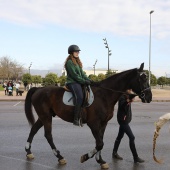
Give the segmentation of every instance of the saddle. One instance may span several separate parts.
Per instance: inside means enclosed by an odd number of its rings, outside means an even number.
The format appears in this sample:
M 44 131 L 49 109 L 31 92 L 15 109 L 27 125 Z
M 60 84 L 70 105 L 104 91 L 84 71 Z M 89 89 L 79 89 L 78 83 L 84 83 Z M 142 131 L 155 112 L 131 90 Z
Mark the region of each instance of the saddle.
M 83 96 L 83 101 L 82 108 L 88 107 L 92 104 L 94 100 L 94 96 L 92 91 L 90 87 L 91 86 L 82 86 L 83 95 L 84 97 Z M 74 97 L 72 93 L 68 88 L 67 86 L 62 87 L 66 90 L 65 91 L 63 97 L 63 102 L 65 105 L 74 106 L 75 106 L 75 101 Z
M 84 98 L 83 96 L 83 103 L 81 107 L 80 115 L 78 116 L 80 116 L 79 121 L 80 121 L 80 125 L 81 127 L 83 126 L 83 122 L 87 121 L 86 120 L 86 114 L 83 112 L 83 108 L 88 107 L 92 104 L 94 100 L 94 96 L 92 91 L 90 87 L 91 86 L 82 86 L 83 94 Z M 75 100 L 73 95 L 71 91 L 65 86 L 64 88 L 65 90 L 63 97 L 63 103 L 70 106 L 75 106 Z

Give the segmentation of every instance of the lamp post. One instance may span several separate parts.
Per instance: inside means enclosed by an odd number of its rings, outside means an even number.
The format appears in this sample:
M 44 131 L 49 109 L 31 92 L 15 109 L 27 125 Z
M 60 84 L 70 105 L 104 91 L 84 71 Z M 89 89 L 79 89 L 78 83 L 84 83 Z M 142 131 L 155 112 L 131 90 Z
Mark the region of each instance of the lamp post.
M 29 75 L 30 73 L 30 69 L 32 65 L 32 63 L 31 61 L 29 68 L 28 66 L 29 70 Z
M 108 73 L 109 71 L 109 56 L 113 55 L 112 54 L 110 49 L 109 51 L 109 47 L 106 39 L 107 38 L 103 39 L 105 46 L 106 49 L 107 47 L 108 51 Z
M 149 86 L 151 82 L 151 73 L 150 69 L 151 59 L 151 14 L 155 11 L 151 10 L 153 11 L 150 11 L 150 33 L 149 46 Z
M 95 66 L 97 62 L 97 61 L 96 59 L 94 66 L 93 64 L 94 72 L 94 76 L 95 74 Z

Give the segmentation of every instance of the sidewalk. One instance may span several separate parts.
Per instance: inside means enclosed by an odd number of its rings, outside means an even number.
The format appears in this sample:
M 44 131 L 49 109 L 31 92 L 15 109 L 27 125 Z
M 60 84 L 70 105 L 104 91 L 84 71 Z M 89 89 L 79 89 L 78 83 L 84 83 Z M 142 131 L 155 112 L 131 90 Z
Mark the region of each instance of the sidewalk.
M 5 95 L 4 91 L 0 91 L 0 101 L 25 101 L 25 96 L 26 98 L 27 91 L 23 91 L 25 92 L 21 95 L 23 96 L 16 96 L 16 92 L 14 90 L 13 95 L 14 96 L 11 96 Z

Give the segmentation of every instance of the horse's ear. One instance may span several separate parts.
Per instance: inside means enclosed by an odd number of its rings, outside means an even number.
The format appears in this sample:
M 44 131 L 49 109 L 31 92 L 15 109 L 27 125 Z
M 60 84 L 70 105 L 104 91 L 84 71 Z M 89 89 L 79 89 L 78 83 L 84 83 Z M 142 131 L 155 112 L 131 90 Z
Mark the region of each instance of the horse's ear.
M 144 67 L 144 63 L 143 63 L 140 65 L 139 72 L 142 72 Z

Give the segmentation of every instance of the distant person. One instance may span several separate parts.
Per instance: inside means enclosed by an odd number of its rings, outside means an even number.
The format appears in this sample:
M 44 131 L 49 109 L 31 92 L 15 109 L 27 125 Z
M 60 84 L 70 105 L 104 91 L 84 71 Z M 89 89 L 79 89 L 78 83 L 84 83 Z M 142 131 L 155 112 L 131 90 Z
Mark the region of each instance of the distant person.
M 6 80 L 3 84 L 3 88 L 4 88 L 5 95 L 7 95 L 7 82 Z
M 121 141 L 125 133 L 129 138 L 129 145 L 134 159 L 134 163 L 142 163 L 145 161 L 138 157 L 138 156 L 135 145 L 135 136 L 134 136 L 132 131 L 129 125 L 129 124 L 131 121 L 132 117 L 131 104 L 134 100 L 135 95 L 133 94 L 131 89 L 130 89 L 126 91 L 127 93 L 128 94 L 123 94 L 120 98 L 118 102 L 117 120 L 120 126 L 119 125 L 119 130 L 118 135 L 115 141 L 113 151 L 112 157 L 116 159 L 123 160 L 123 158 L 118 155 L 117 151 Z
M 13 86 L 14 86 L 12 81 L 10 81 L 7 83 L 7 88 L 10 89 L 8 87 L 11 86 L 13 91 Z
M 82 67 L 82 63 L 79 57 L 80 49 L 77 45 L 71 45 L 70 47 L 69 45 L 68 52 L 69 56 L 67 58 L 65 62 L 65 66 L 67 73 L 67 80 L 66 80 L 68 88 L 70 89 L 73 94 L 73 95 L 75 99 L 74 117 L 73 125 L 79 126 L 79 116 L 81 111 L 81 107 L 83 102 L 83 93 L 81 85 L 89 85 L 91 84 L 91 80 L 87 78 L 87 77 L 84 73 Z
M 17 81 L 15 85 L 16 91 L 16 96 L 20 95 L 18 94 L 20 86 L 20 83 L 18 82 Z
M 8 94 L 9 96 L 13 96 L 13 89 L 10 83 L 8 89 Z
M 28 84 L 29 83 L 25 82 L 24 83 L 25 90 L 27 90 L 27 86 Z

